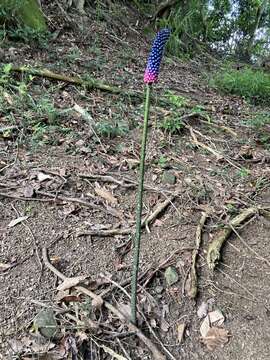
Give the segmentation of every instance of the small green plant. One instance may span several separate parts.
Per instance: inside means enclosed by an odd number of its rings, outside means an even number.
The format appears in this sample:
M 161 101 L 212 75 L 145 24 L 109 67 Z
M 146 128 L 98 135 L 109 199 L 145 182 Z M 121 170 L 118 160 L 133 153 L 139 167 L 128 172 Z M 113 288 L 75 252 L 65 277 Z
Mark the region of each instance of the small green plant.
M 58 125 L 48 125 L 39 122 L 39 123 L 34 124 L 32 127 L 31 144 L 33 148 L 43 145 L 47 144 L 50 145 L 58 145 L 59 142 L 57 134 L 65 134 L 65 135 L 71 132 L 71 129 Z
M 81 50 L 80 52 L 79 48 L 75 47 L 73 48 L 71 48 L 71 49 L 64 57 L 68 60 L 72 62 L 73 62 L 81 58 L 82 57 Z
M 237 209 L 234 204 L 229 203 L 229 204 L 226 205 L 227 210 L 230 215 L 234 215 L 237 214 Z
M 179 116 L 175 114 L 175 117 L 174 115 L 170 115 L 170 116 L 164 118 L 162 122 L 159 124 L 159 128 L 160 128 L 166 132 L 170 133 L 171 134 L 176 134 L 180 132 L 183 128 L 184 127 L 183 122 L 182 122 L 180 117 L 177 117 Z
M 105 137 L 113 138 L 119 136 L 125 136 L 129 130 L 129 129 L 128 125 L 122 122 L 118 121 L 117 121 L 113 123 L 109 122 L 102 122 L 98 123 L 95 127 L 95 129 L 98 135 Z
M 256 181 L 256 184 L 255 185 L 256 191 L 259 191 L 264 189 L 268 187 L 270 187 L 270 179 L 266 179 L 268 178 L 261 176 L 263 177 L 259 177 Z
M 165 156 L 161 155 L 158 160 L 157 163 L 161 168 L 166 168 L 168 165 L 168 160 Z
M 211 118 L 206 110 L 205 110 L 203 106 L 197 105 L 195 106 L 191 109 L 191 112 L 194 114 L 202 115 L 200 116 L 203 117 L 209 122 L 207 123 L 211 123 Z
M 247 119 L 244 123 L 247 125 L 252 127 L 256 129 L 257 141 L 259 143 L 266 149 L 269 150 L 270 148 L 270 134 L 269 129 L 267 132 L 267 127 L 269 127 L 270 123 L 270 114 L 269 112 L 265 112 L 263 113 L 259 113 L 255 116 L 253 118 Z
M 246 168 L 243 167 L 243 169 L 242 167 L 239 171 L 238 169 L 237 175 L 238 177 L 245 178 L 249 176 L 250 174 L 250 170 Z
M 241 70 L 231 69 L 224 69 L 214 75 L 214 77 L 210 80 L 210 84 L 215 87 L 224 92 L 241 96 L 250 102 L 257 104 L 270 104 L 270 75 L 262 71 L 258 70 L 254 70 L 247 67 Z
M 165 94 L 166 98 L 167 97 L 171 104 L 178 108 L 180 108 L 188 104 L 188 99 L 182 96 L 174 94 L 175 93 L 171 91 L 167 91 Z
M 1 69 L 0 75 L 1 73 L 0 80 L 0 90 L 3 89 L 3 86 L 8 84 L 10 80 L 10 74 L 12 67 L 12 65 L 10 64 L 4 64 Z

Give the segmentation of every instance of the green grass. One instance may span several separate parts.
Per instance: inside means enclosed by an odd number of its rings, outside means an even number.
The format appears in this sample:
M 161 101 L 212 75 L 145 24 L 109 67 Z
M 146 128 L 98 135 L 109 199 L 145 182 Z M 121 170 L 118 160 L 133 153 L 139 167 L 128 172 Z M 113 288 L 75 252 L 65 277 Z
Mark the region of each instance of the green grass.
M 97 123 L 95 127 L 97 134 L 103 137 L 114 138 L 119 136 L 120 137 L 124 136 L 128 133 L 129 129 L 129 125 L 122 121 L 116 121 L 110 122 L 106 121 L 102 121 L 98 123 Z
M 268 112 L 264 112 L 262 113 L 258 113 L 253 116 L 255 117 L 252 117 L 244 121 L 245 125 L 247 125 L 255 129 L 256 131 L 257 142 L 262 145 L 265 149 L 270 150 L 270 130 L 269 132 L 270 126 L 270 113 Z
M 270 113 L 265 112 L 263 113 L 257 113 L 254 117 L 250 118 L 245 121 L 245 124 L 255 128 L 257 129 L 261 129 L 263 127 L 267 125 L 270 125 Z
M 215 74 L 213 78 L 210 80 L 210 84 L 225 93 L 230 94 L 238 95 L 244 98 L 248 101 L 255 104 L 270 104 L 270 75 L 262 71 L 258 70 L 254 70 L 247 67 L 241 70 L 231 69 L 224 69 Z

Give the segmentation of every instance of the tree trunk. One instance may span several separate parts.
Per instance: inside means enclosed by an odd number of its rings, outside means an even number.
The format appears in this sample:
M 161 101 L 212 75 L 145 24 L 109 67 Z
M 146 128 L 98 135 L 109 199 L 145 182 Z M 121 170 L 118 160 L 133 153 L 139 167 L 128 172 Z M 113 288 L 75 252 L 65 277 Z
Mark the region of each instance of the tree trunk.
M 259 5 L 257 10 L 256 17 L 253 29 L 248 40 L 246 51 L 247 55 L 250 60 L 252 52 L 252 51 L 254 44 L 256 33 L 260 25 L 260 22 L 265 9 L 267 4 L 267 0 L 264 0 L 261 5 Z
M 39 6 L 38 0 L 0 0 L 0 8 L 4 9 L 8 14 L 14 14 L 17 21 L 21 23 L 26 26 L 38 31 L 46 31 L 47 27 L 44 16 Z

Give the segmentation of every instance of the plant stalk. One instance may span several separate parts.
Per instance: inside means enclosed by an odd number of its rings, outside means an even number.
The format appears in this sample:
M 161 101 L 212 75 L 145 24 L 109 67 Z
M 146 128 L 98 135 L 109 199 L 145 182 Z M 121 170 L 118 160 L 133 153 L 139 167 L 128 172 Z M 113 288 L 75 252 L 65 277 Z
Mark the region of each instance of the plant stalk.
M 134 242 L 133 267 L 132 271 L 131 288 L 131 319 L 134 324 L 136 324 L 137 290 L 137 282 L 139 267 L 140 244 L 141 240 L 141 217 L 142 213 L 143 191 L 144 180 L 145 164 L 145 158 L 147 138 L 148 124 L 150 103 L 151 91 L 151 84 L 147 84 L 146 87 L 145 105 L 144 116 L 144 122 L 142 138 L 140 160 L 139 183 L 137 199 L 136 218 L 136 230 Z

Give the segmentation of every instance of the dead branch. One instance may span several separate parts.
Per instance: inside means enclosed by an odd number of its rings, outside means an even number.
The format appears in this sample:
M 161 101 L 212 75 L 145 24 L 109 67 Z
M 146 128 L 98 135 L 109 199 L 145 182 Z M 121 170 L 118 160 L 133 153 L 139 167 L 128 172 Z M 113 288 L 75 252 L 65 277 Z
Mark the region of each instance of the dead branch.
M 134 229 L 132 228 L 128 228 L 124 229 L 119 228 L 119 229 L 100 230 L 88 230 L 90 231 L 84 230 L 80 231 L 76 234 L 78 237 L 83 236 L 93 236 L 108 237 L 118 235 L 127 235 L 133 233 Z
M 32 74 L 30 75 L 49 78 L 55 80 L 61 81 L 77 85 L 82 85 L 90 89 L 96 88 L 102 91 L 109 92 L 115 94 L 125 93 L 125 91 L 118 87 L 114 86 L 108 85 L 96 79 L 92 78 L 88 79 L 89 80 L 84 80 L 79 77 L 74 77 L 56 73 L 46 69 L 36 69 L 31 67 L 23 66 L 12 66 L 11 71 Z
M 223 229 L 219 231 L 215 238 L 214 239 L 210 244 L 208 248 L 207 255 L 207 263 L 210 270 L 214 270 L 214 269 L 218 262 L 220 258 L 220 254 L 221 248 L 224 243 L 228 238 L 233 230 L 231 229 L 238 226 L 244 222 L 245 220 L 258 213 L 258 208 L 254 207 L 251 207 L 246 209 L 230 221 L 228 225 L 225 225 Z
M 198 140 L 194 132 L 194 130 L 191 126 L 187 126 L 187 127 L 189 130 L 192 138 L 192 142 L 193 144 L 206 150 L 216 156 L 217 160 L 224 160 L 226 161 L 232 166 L 239 170 L 241 170 L 242 169 L 235 164 L 229 159 L 217 151 L 213 149 L 207 145 L 199 141 Z
M 192 263 L 189 276 L 190 276 L 190 287 L 188 291 L 188 296 L 193 299 L 196 298 L 198 291 L 198 278 L 196 270 L 196 263 L 197 257 L 201 244 L 202 230 L 205 224 L 206 220 L 208 216 L 208 213 L 204 212 L 203 212 L 196 230 L 195 243 L 195 249 L 193 250 L 192 259 Z
M 50 202 L 59 200 L 61 201 L 68 202 L 72 202 L 101 211 L 112 216 L 119 218 L 122 220 L 121 214 L 119 213 L 114 209 L 110 208 L 106 209 L 105 207 L 86 201 L 82 199 L 71 197 L 66 197 L 61 195 L 48 193 L 43 191 L 36 190 L 36 194 L 37 194 L 48 197 L 51 199 L 46 199 L 30 197 L 29 198 L 16 195 L 7 193 L 0 192 L 0 196 L 13 199 L 25 201 L 33 201 Z
M 82 230 L 77 233 L 77 237 L 84 236 L 101 236 L 108 237 L 106 236 L 124 235 L 133 234 L 135 231 L 134 227 L 128 227 L 130 228 L 121 229 L 97 230 Z M 148 232 L 150 232 L 149 227 L 148 227 L 151 221 L 152 223 L 159 215 L 174 199 L 177 195 L 178 194 L 174 194 L 163 202 L 157 205 L 154 210 L 150 215 L 143 219 L 141 226 L 143 228 L 145 227 Z
M 166 358 L 157 348 L 151 341 L 151 340 L 144 335 L 140 329 L 136 326 L 128 319 L 127 319 L 123 313 L 108 302 L 102 300 L 102 298 L 91 291 L 87 289 L 82 286 L 75 286 L 76 290 L 84 294 L 94 300 L 98 303 L 103 302 L 104 307 L 116 316 L 125 324 L 129 327 L 129 329 L 135 333 L 138 338 L 142 341 L 151 352 L 153 356 L 153 359 L 158 360 L 166 360 Z M 67 277 L 54 267 L 50 262 L 48 257 L 48 253 L 46 248 L 42 248 L 42 253 L 44 265 L 58 277 L 63 281 L 67 279 Z
M 142 226 L 145 226 L 147 231 L 150 232 L 148 225 L 155 220 L 164 209 L 174 200 L 177 195 L 178 194 L 173 194 L 173 195 L 169 197 L 164 201 L 156 206 L 153 212 L 147 217 L 142 221 Z
M 36 193 L 37 194 L 44 196 L 50 197 L 54 199 L 55 200 L 59 200 L 68 202 L 72 202 L 80 204 L 84 206 L 88 207 L 104 212 L 113 216 L 121 219 L 121 215 L 115 210 L 111 208 L 109 209 L 107 209 L 104 207 L 91 202 L 85 201 L 85 200 L 73 197 L 68 197 L 57 194 L 53 194 L 46 192 L 37 190 Z
M 128 180 L 122 179 L 124 180 L 118 180 L 116 179 L 112 176 L 107 175 L 91 174 L 83 174 L 82 173 L 78 174 L 79 177 L 86 178 L 93 181 L 98 180 L 102 181 L 103 182 L 113 183 L 126 188 L 133 188 L 137 186 L 137 183 L 135 182 L 131 182 Z
M 55 73 L 49 70 L 45 69 L 36 69 L 31 67 L 23 66 L 16 66 L 12 65 L 11 71 L 30 74 L 34 76 L 43 77 L 58 81 L 74 84 L 75 85 L 84 86 L 88 89 L 96 89 L 100 90 L 104 92 L 121 95 L 126 97 L 135 99 L 144 100 L 144 95 L 142 92 L 129 90 L 117 86 L 106 84 L 99 80 L 92 78 L 85 80 L 78 76 L 69 76 L 62 74 Z M 218 111 L 210 106 L 203 106 L 202 109 L 203 110 L 211 112 L 218 112 L 223 113 L 230 114 L 234 115 L 234 113 L 227 110 L 222 110 Z M 158 102 L 161 106 L 171 106 L 172 104 L 168 98 L 164 97 L 159 97 Z M 193 109 L 196 104 L 191 104 L 190 103 L 181 105 L 185 108 L 189 109 Z M 227 129 L 228 133 L 231 131 Z M 246 113 L 242 113 L 242 115 Z

